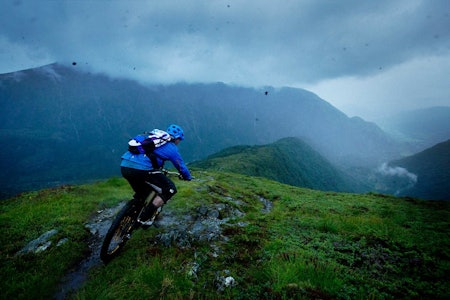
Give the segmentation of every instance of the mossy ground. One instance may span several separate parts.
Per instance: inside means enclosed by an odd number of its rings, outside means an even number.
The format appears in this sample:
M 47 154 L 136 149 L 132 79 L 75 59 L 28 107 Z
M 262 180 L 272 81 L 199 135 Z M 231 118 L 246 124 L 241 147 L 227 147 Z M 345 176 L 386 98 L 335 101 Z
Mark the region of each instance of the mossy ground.
M 196 181 L 186 182 L 176 181 L 179 192 L 168 204 L 167 209 L 180 216 L 192 213 L 201 206 L 223 203 L 240 210 L 243 214 L 222 228 L 225 240 L 196 242 L 189 247 L 165 246 L 150 242 L 165 228 L 154 228 L 136 231 L 122 253 L 107 266 L 101 265 L 90 270 L 89 279 L 72 298 L 79 299 L 339 299 L 353 299 L 444 298 L 449 297 L 450 246 L 449 235 L 450 206 L 448 202 L 427 201 L 374 194 L 352 194 L 314 191 L 281 184 L 265 179 L 221 172 L 194 170 Z M 64 274 L 86 255 L 89 232 L 85 227 L 87 220 L 98 210 L 115 205 L 130 198 L 132 193 L 124 179 L 115 178 L 89 185 L 70 186 L 24 194 L 2 202 L 0 207 L 1 241 L 1 277 L 2 299 L 50 299 Z M 51 239 L 69 238 L 67 243 L 37 254 L 15 255 L 30 241 L 51 229 L 58 229 L 58 234 Z M 236 281 L 229 286 L 220 286 L 220 279 L 229 276 Z M 273 204 L 270 210 L 264 210 L 264 203 L 261 198 Z

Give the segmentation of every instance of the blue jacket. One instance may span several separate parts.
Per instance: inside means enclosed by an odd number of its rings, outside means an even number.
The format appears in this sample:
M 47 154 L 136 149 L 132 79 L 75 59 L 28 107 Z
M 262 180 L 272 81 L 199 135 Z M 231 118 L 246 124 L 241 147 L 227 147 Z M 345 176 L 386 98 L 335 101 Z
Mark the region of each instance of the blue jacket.
M 158 168 L 163 167 L 165 161 L 169 159 L 173 165 L 182 175 L 183 179 L 188 180 L 192 179 L 191 175 L 182 158 L 178 150 L 178 148 L 173 142 L 169 142 L 153 150 L 157 157 Z M 144 170 L 149 170 L 149 171 L 154 169 L 152 165 L 151 160 L 144 154 L 134 154 L 128 151 L 122 155 L 122 159 L 121 166 L 135 169 Z

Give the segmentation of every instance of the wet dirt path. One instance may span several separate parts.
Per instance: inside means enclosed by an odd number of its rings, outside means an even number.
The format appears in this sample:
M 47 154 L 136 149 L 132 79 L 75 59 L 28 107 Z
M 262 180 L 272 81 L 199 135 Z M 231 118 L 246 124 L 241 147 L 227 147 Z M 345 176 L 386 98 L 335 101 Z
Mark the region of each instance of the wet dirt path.
M 104 236 L 105 236 L 112 222 L 112 220 L 116 213 L 124 206 L 125 202 L 123 202 L 115 207 L 96 212 L 98 213 L 84 226 L 89 229 L 92 235 L 89 241 L 89 246 L 90 252 L 89 256 L 79 263 L 76 268 L 72 270 L 63 277 L 55 294 L 53 299 L 60 300 L 66 299 L 71 295 L 75 293 L 85 282 L 88 278 L 88 272 L 93 267 L 103 264 L 100 258 L 100 251 Z

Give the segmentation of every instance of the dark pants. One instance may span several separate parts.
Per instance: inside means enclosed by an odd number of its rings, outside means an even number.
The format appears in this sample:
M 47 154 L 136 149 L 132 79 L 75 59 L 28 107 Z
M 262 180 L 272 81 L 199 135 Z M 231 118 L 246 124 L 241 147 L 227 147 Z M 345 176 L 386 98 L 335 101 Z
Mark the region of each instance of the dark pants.
M 121 172 L 123 177 L 128 181 L 135 193 L 134 197 L 138 199 L 145 199 L 150 193 L 152 189 L 146 182 L 149 182 L 161 188 L 162 192 L 159 195 L 163 200 L 166 203 L 171 197 L 177 193 L 176 185 L 168 178 L 163 174 L 159 172 L 157 173 L 151 173 L 148 171 L 141 170 L 124 167 L 121 167 Z

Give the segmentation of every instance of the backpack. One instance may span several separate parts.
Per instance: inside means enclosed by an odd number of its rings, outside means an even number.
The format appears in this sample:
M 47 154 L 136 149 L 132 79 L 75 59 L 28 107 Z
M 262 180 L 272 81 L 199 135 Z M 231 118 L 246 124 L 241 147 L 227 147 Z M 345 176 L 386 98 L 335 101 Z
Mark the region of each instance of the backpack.
M 158 129 L 155 129 L 150 132 L 146 132 L 142 134 L 137 135 L 133 138 L 129 140 L 128 145 L 128 151 L 134 154 L 145 154 L 149 156 L 153 153 L 154 149 L 159 147 L 165 144 L 171 140 L 171 136 L 166 132 Z

